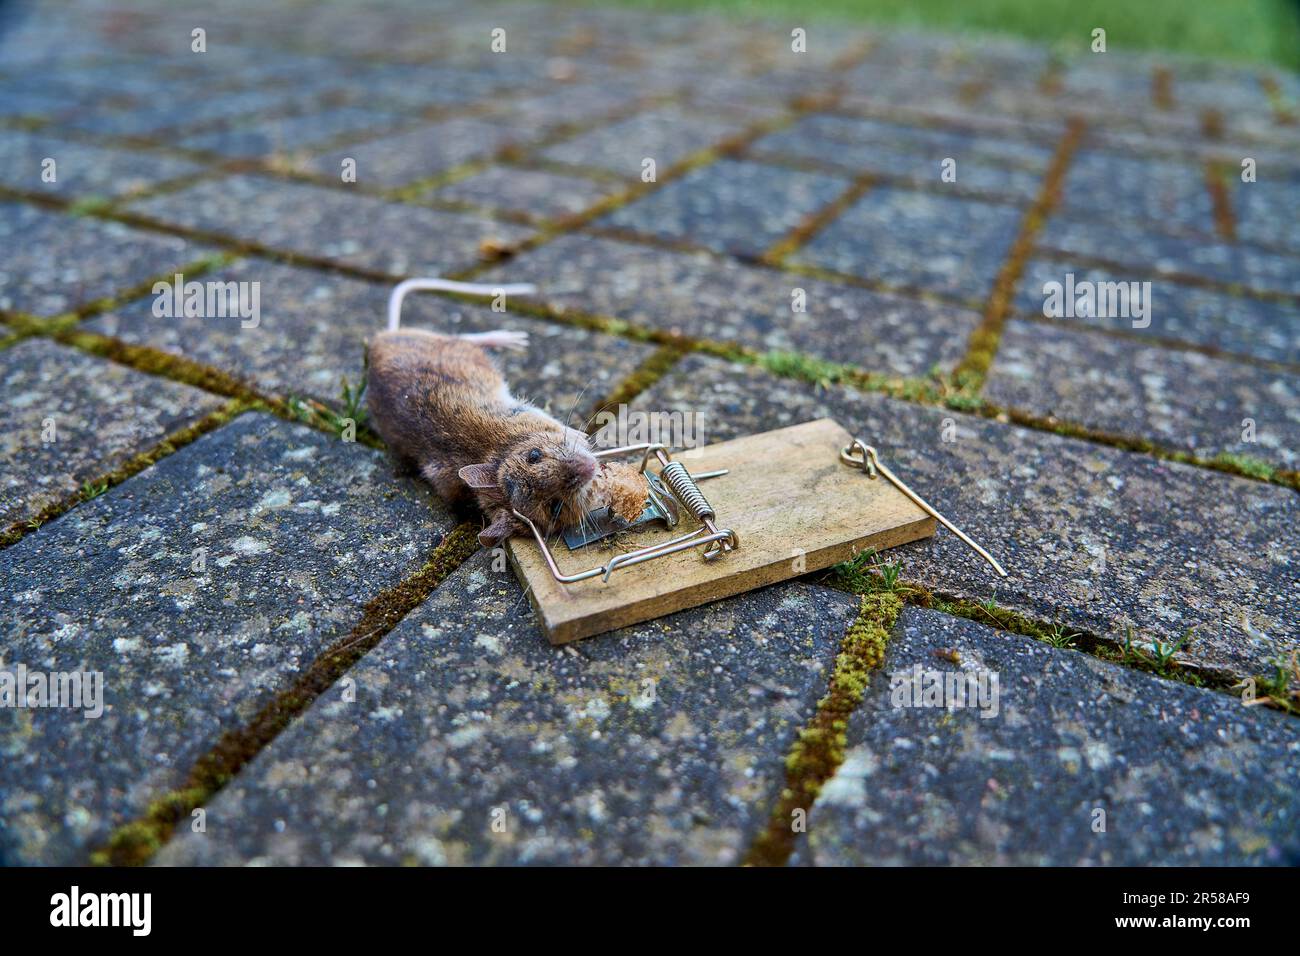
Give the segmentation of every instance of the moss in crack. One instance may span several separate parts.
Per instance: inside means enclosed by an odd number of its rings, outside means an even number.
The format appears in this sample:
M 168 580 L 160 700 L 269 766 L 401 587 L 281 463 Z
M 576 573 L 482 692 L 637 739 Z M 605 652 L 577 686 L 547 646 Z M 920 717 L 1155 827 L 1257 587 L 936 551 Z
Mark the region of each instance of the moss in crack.
M 118 828 L 90 858 L 94 865 L 144 865 L 168 842 L 177 824 L 209 800 L 316 699 L 325 692 L 441 583 L 478 549 L 477 526 L 462 524 L 450 532 L 415 574 L 378 595 L 367 604 L 358 623 L 349 634 L 322 652 L 290 686 L 274 695 L 244 727 L 227 730 L 212 748 L 197 760 L 182 786 L 155 799 L 141 817 Z
M 1246 455 L 1222 452 L 1205 463 L 1210 467 L 1267 482 L 1275 482 L 1279 476 L 1279 470 L 1267 462 Z
M 601 413 L 630 403 L 639 395 L 651 387 L 672 369 L 687 351 L 679 346 L 667 345 L 659 348 L 625 378 L 603 399 L 596 403 L 589 419 L 588 432 L 594 434 L 600 427 L 600 423 L 595 420 Z
M 94 216 L 100 215 L 111 208 L 114 200 L 104 196 L 86 196 L 70 203 L 66 210 L 70 215 L 79 217 Z
M 746 858 L 747 865 L 784 866 L 793 850 L 798 833 L 794 824 L 801 816 L 806 818 L 824 785 L 843 761 L 846 748 L 846 733 L 849 716 L 862 700 L 873 672 L 882 666 L 889 638 L 904 603 L 898 594 L 883 589 L 862 595 L 856 618 L 841 643 L 825 696 L 820 700 L 809 724 L 801 731 L 786 761 L 786 781 L 767 825 L 752 844 Z
M 876 177 L 869 175 L 856 177 L 841 194 L 825 206 L 807 215 L 784 236 L 765 251 L 760 257 L 761 261 L 773 267 L 780 267 L 787 257 L 806 244 L 829 223 L 855 203 L 872 188 Z
M 1278 468 L 1264 461 L 1248 456 L 1225 452 L 1208 459 L 1177 449 L 1166 448 L 1146 439 L 1116 434 L 1016 409 L 1006 409 L 986 403 L 974 410 L 981 416 L 1114 448 L 1149 455 L 1155 458 L 1300 490 L 1300 472 Z
M 956 373 L 977 391 L 994 360 L 1016 287 L 1034 247 L 1035 238 L 1059 200 L 1068 166 L 1083 136 L 1084 126 L 1081 120 L 1071 119 L 1057 148 L 1045 177 L 1037 200 L 1027 213 L 1005 263 L 996 278 L 980 324 L 971 334 L 966 354 L 959 365 Z
M 132 344 L 101 334 L 73 328 L 56 333 L 53 337 L 58 341 L 146 373 L 167 378 L 220 395 L 252 401 L 262 398 L 242 380 L 218 369 L 148 346 Z

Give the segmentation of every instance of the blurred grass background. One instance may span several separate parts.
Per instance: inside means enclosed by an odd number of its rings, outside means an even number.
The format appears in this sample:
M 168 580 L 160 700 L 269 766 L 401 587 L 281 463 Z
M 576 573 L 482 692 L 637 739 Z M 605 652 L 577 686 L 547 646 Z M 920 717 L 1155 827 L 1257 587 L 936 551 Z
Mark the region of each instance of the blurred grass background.
M 1047 43 L 1065 51 L 1087 52 L 1094 27 L 1106 28 L 1108 50 L 1162 50 L 1259 63 L 1272 63 L 1300 70 L 1300 0 L 578 0 L 596 6 L 617 4 L 651 9 L 705 11 L 796 19 L 801 23 L 834 20 L 959 32 L 978 32 L 1011 35 Z

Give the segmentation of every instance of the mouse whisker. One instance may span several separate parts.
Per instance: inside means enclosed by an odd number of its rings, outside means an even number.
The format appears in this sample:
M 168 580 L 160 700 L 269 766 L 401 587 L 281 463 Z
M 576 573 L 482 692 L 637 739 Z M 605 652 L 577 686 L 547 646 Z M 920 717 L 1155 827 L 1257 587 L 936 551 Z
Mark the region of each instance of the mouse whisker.
M 566 425 L 571 424 L 572 415 L 585 394 L 590 385 L 590 382 L 586 383 L 575 397 L 572 403 L 569 411 L 564 420 Z

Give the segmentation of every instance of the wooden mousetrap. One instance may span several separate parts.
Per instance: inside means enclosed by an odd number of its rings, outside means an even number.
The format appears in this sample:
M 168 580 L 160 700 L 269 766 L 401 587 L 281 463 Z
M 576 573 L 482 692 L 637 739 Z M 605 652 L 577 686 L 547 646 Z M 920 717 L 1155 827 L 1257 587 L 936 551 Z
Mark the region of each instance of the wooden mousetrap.
M 560 644 L 651 619 L 826 568 L 867 549 L 882 550 L 934 535 L 937 518 L 1006 575 L 993 559 L 924 502 L 878 460 L 874 449 L 856 440 L 829 418 L 712 445 L 673 456 L 661 445 L 642 445 L 600 452 L 599 457 L 636 455 L 649 476 L 658 471 L 645 517 L 655 517 L 655 493 L 671 493 L 681 505 L 681 521 L 674 529 L 652 520 L 595 543 L 570 547 L 559 535 L 547 541 L 533 527 L 534 537 L 512 537 L 506 548 L 551 643 Z

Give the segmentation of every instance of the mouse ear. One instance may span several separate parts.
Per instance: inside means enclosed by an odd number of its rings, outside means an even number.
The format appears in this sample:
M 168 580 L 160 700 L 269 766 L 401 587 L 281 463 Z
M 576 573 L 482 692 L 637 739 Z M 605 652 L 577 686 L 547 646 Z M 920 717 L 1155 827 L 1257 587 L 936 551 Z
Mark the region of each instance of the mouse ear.
M 479 463 L 462 467 L 458 472 L 459 477 L 472 489 L 489 489 L 497 487 L 495 471 L 489 463 Z
M 489 526 L 479 533 L 478 538 L 483 547 L 494 547 L 498 545 L 516 531 L 516 523 L 505 510 L 498 510 L 495 514 L 493 521 Z

